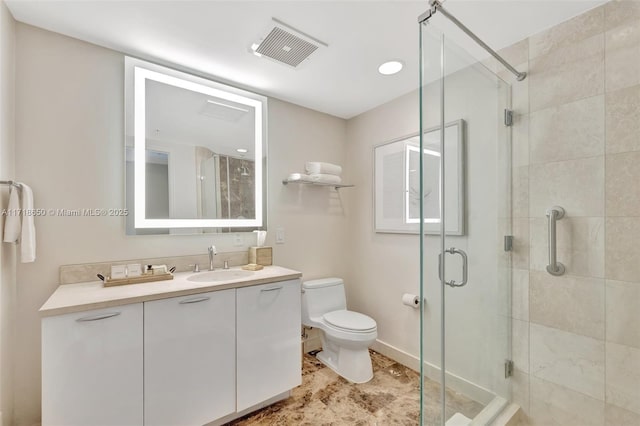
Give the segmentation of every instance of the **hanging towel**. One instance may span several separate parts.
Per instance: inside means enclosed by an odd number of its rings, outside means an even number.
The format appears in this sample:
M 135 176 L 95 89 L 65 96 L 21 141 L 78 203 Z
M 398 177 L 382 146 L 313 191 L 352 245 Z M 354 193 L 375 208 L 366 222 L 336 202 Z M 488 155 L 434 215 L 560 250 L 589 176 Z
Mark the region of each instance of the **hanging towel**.
M 21 236 L 20 246 L 21 250 L 21 263 L 27 263 L 34 262 L 36 257 L 36 232 L 34 224 L 34 217 L 33 212 L 34 208 L 33 195 L 32 189 L 28 186 L 24 184 L 21 184 L 22 194 L 22 211 L 23 209 Z M 24 215 L 24 211 L 29 211 L 33 213 Z
M 310 174 L 309 176 L 309 180 L 313 182 L 315 182 L 327 184 L 340 184 L 342 181 L 341 177 L 336 175 L 330 174 Z
M 342 167 L 338 165 L 333 164 L 324 162 L 306 162 L 305 168 L 308 174 L 324 174 L 335 175 L 339 176 L 342 171 Z
M 8 213 L 5 218 L 4 235 L 3 241 L 10 243 L 17 243 L 20 237 L 21 227 L 21 215 L 17 213 L 20 208 L 20 199 L 19 190 L 17 187 L 11 186 L 9 202 L 7 210 Z

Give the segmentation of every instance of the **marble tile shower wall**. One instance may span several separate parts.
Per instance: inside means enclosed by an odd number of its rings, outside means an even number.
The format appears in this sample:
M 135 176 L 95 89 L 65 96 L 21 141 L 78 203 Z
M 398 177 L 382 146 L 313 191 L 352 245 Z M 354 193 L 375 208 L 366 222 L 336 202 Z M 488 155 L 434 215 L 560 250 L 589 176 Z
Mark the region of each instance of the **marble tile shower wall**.
M 513 231 L 515 236 L 512 303 L 513 355 L 516 370 L 513 381 L 513 395 L 531 425 L 640 425 L 640 1 L 613 1 L 504 49 L 503 54 L 520 69 L 528 70 L 529 76 L 523 83 L 513 82 L 513 107 L 517 115 L 513 132 Z M 554 205 L 563 206 L 567 214 L 558 224 L 558 259 L 566 265 L 568 273 L 558 278 L 545 272 L 548 246 L 545 210 Z

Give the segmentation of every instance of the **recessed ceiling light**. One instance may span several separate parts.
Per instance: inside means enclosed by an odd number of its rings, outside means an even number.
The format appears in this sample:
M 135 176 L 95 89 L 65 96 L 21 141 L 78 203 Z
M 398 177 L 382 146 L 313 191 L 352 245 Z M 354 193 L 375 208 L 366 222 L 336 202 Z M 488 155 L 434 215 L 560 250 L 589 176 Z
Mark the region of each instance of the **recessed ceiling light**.
M 378 67 L 378 70 L 380 74 L 387 75 L 392 75 L 397 73 L 402 70 L 404 64 L 400 61 L 395 60 L 393 61 L 389 61 L 382 64 Z
M 242 148 L 238 148 L 236 151 L 240 153 L 246 153 L 249 151 L 246 149 Z

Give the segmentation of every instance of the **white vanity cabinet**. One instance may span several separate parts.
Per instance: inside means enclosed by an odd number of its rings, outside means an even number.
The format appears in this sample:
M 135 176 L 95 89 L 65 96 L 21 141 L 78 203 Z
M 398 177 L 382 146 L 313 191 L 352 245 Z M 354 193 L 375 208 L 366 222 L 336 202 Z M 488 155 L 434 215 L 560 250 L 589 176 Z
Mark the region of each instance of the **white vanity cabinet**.
M 42 426 L 192 426 L 224 424 L 247 413 L 287 397 L 289 391 L 301 384 L 301 285 L 299 272 L 275 266 L 269 266 L 260 271 L 221 283 L 189 280 L 194 273 L 176 274 L 173 280 L 105 288 L 100 281 L 61 285 L 42 307 Z
M 142 425 L 143 419 L 143 303 L 122 306 L 47 317 L 42 319 L 42 424 L 58 426 L 119 425 Z
M 243 410 L 289 390 L 301 384 L 301 293 L 300 280 L 296 279 L 237 289 L 237 411 Z
M 188 426 L 199 426 L 235 412 L 236 408 L 236 369 L 235 340 L 236 289 L 224 290 L 146 302 L 144 307 L 144 424 L 151 426 L 171 425 Z

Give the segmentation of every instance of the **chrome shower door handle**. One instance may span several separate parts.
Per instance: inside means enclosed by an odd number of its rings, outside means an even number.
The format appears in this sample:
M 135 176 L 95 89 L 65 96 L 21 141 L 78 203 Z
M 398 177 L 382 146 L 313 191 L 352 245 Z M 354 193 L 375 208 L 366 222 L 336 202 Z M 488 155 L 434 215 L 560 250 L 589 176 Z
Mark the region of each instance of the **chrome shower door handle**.
M 564 217 L 565 213 L 564 208 L 557 206 L 553 206 L 545 212 L 548 219 L 548 225 L 549 263 L 546 267 L 547 272 L 555 276 L 559 276 L 565 274 L 565 266 L 561 263 L 557 261 L 557 243 L 556 222 Z
M 463 266 L 462 264 L 463 272 L 462 282 L 457 282 L 454 280 L 446 281 L 445 279 L 444 284 L 448 285 L 452 287 L 461 287 L 466 285 L 468 281 L 468 257 L 465 251 L 453 247 L 445 250 L 446 253 L 457 254 L 461 256 L 463 261 Z M 439 273 L 439 277 L 441 281 L 443 280 L 442 275 L 442 254 L 439 254 L 439 260 L 438 265 Z

